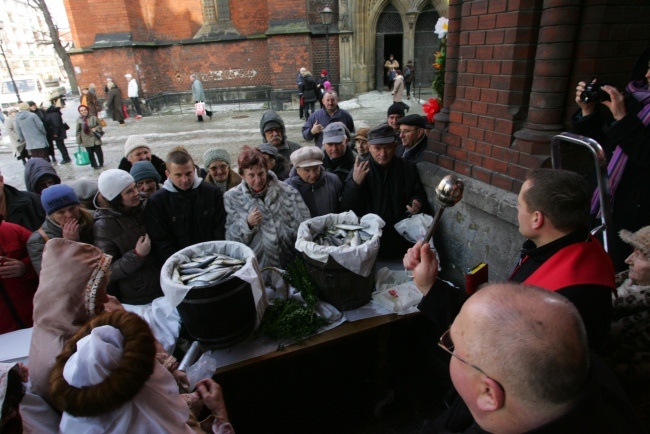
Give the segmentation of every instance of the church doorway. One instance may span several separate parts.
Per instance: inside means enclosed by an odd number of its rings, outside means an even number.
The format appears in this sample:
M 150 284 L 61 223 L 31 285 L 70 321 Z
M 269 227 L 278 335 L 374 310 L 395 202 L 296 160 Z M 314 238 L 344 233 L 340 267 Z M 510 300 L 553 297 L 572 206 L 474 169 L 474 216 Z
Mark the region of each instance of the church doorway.
M 402 19 L 398 11 L 393 5 L 389 3 L 380 15 L 377 23 L 375 52 L 376 90 L 384 91 L 388 89 L 386 75 L 384 68 L 384 64 L 391 54 L 400 63 L 400 69 L 402 69 L 408 59 L 403 59 L 403 32 Z

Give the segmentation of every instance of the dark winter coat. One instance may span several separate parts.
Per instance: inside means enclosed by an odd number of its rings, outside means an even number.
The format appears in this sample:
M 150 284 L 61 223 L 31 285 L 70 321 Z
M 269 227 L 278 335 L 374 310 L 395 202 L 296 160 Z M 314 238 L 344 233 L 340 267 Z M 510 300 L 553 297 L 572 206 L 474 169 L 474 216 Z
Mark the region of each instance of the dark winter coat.
M 50 126 L 50 129 L 53 139 L 67 139 L 66 127 L 65 129 L 66 124 L 63 120 L 61 110 L 61 109 L 53 105 L 48 108 L 47 112 L 46 119 Z
M 292 167 L 288 160 L 281 155 L 277 155 L 279 156 L 275 160 L 275 164 L 272 170 L 277 176 L 278 180 L 283 181 L 287 179 L 290 175 Z
M 281 116 L 274 111 L 270 110 L 266 110 L 260 120 L 260 131 L 263 141 L 266 142 L 266 138 L 264 134 L 264 127 L 269 122 L 277 122 L 281 125 L 283 141 L 281 145 L 275 149 L 288 161 L 290 161 L 290 154 L 301 147 L 298 143 L 293 142 L 287 139 L 285 124 Z
M 107 108 L 111 111 L 112 115 L 112 119 L 115 121 L 123 121 L 125 118 L 123 111 L 123 101 L 121 93 L 117 87 L 110 89 L 107 96 L 107 100 L 106 104 Z
M 146 233 L 144 221 L 145 213 L 141 206 L 132 212 L 118 210 L 110 208 L 99 208 L 95 211 L 93 229 L 94 245 L 113 258 L 110 266 L 111 272 L 110 278 L 112 283 L 116 283 L 114 295 L 123 303 L 137 305 L 150 303 L 156 298 L 163 295 L 160 285 L 160 269 L 152 254 L 142 258 L 135 253 L 135 247 L 138 239 Z
M 35 158 L 28 160 L 25 166 L 24 179 L 27 190 L 32 193 L 36 192 L 36 186 L 40 178 L 46 175 L 52 176 L 58 180 L 58 183 L 61 183 L 61 180 L 51 163 L 41 158 Z
M 317 85 L 312 75 L 308 74 L 303 77 L 303 81 L 301 87 L 300 85 L 300 90 L 303 95 L 304 101 L 305 103 L 316 102 L 319 98 Z
M 35 230 L 29 238 L 27 245 L 29 255 L 36 273 L 40 275 L 43 250 L 46 243 L 50 239 L 63 237 L 63 230 L 61 226 L 56 223 L 48 216 L 41 226 L 48 238 L 46 241 L 39 231 Z M 89 244 L 93 244 L 93 218 L 90 212 L 80 207 L 80 218 L 79 242 Z
M 325 151 L 324 154 L 323 165 L 326 171 L 334 174 L 340 179 L 341 183 L 345 183 L 348 175 L 353 170 L 357 154 L 348 145 L 344 154 L 342 157 L 335 159 L 331 159 Z
M 286 180 L 285 183 L 295 188 L 301 195 L 310 212 L 312 218 L 332 213 L 339 213 L 340 207 L 340 196 L 343 188 L 343 184 L 336 175 L 328 172 L 321 168 L 320 178 L 313 184 L 309 184 L 303 181 L 297 173 Z
M 425 133 L 419 142 L 408 151 L 400 142 L 397 147 L 395 155 L 402 158 L 410 161 L 416 164 L 424 160 L 424 152 L 427 148 L 428 144 L 428 139 Z
M 160 266 L 173 254 L 185 247 L 202 242 L 225 239 L 226 214 L 221 191 L 215 186 L 196 177 L 192 188 L 186 191 L 178 191 L 169 179 L 165 181 L 162 188 L 149 197 L 146 208 L 147 229 L 152 242 L 152 251 Z
M 34 193 L 24 191 L 20 191 L 6 183 L 3 189 L 6 205 L 6 214 L 3 219 L 12 223 L 18 224 L 32 231 L 37 230 L 46 218 L 46 214 L 42 206 L 39 196 Z
M 580 110 L 573 116 L 573 125 L 577 133 L 592 138 L 601 144 L 609 159 L 618 144 L 629 158 L 617 189 L 612 206 L 612 224 L 611 233 L 615 234 L 611 239 L 610 255 L 613 259 L 616 271 L 623 271 L 627 269 L 625 259 L 632 251 L 630 246 L 624 242 L 616 235 L 623 229 L 634 232 L 650 223 L 650 126 L 644 126 L 637 115 L 643 107 L 631 94 L 625 93 L 626 115 L 618 121 L 614 120 L 609 110 L 599 110 L 588 116 L 582 118 Z M 644 76 L 648 69 L 648 61 L 650 57 L 650 47 L 639 58 L 632 75 L 632 80 L 645 81 Z
M 416 166 L 411 162 L 397 157 L 393 158 L 388 167 L 382 167 L 370 156 L 369 172 L 361 185 L 357 185 L 353 179 L 353 172 L 349 173 L 344 186 L 341 204 L 341 211 L 352 210 L 360 217 L 370 213 L 378 214 L 386 224 L 383 229 L 380 245 L 379 256 L 388 259 L 401 258 L 412 244 L 407 241 L 394 229 L 394 225 L 401 220 L 409 216 L 406 206 L 411 204 L 414 199 L 418 199 L 422 205 L 421 212 L 431 214 L 431 209 Z
M 167 179 L 166 172 L 166 163 L 161 159 L 155 155 L 151 153 L 151 162 L 154 167 L 161 178 L 161 183 Z M 132 163 L 124 156 L 120 161 L 118 168 L 125 171 L 130 172 L 132 167 Z

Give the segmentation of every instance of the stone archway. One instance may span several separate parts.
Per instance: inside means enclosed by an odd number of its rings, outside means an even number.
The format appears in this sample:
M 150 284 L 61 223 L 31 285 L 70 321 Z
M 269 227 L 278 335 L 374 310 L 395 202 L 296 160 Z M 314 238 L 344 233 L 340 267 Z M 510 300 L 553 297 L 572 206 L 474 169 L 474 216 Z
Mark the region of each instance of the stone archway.
M 424 11 L 425 15 L 423 19 L 428 19 L 431 8 L 440 16 L 447 16 L 449 7 L 446 0 L 361 0 L 355 1 L 349 0 L 349 8 L 352 34 L 344 36 L 350 44 L 350 57 L 339 61 L 344 62 L 349 62 L 355 93 L 362 93 L 376 88 L 383 83 L 377 79 L 378 63 L 378 57 L 383 69 L 383 48 L 379 59 L 377 44 L 377 31 L 381 15 L 386 10 L 396 10 L 401 20 L 402 30 L 402 55 L 400 61 L 400 65 L 415 57 L 416 26 L 408 26 L 407 11 L 411 10 Z M 435 27 L 435 20 L 431 25 Z
M 390 55 L 394 55 L 401 68 L 405 63 L 403 52 L 404 29 L 402 23 L 402 18 L 399 11 L 389 2 L 379 16 L 377 23 L 375 34 L 375 88 L 378 90 L 386 90 L 386 76 L 383 65 Z

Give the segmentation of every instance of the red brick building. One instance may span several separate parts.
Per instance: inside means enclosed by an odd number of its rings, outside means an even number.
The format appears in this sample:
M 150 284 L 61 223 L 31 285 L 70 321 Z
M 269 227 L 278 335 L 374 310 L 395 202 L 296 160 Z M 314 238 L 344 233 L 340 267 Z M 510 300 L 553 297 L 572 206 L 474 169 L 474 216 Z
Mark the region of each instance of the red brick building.
M 570 128 L 570 116 L 575 111 L 574 92 L 577 81 L 596 77 L 622 88 L 627 82 L 636 56 L 650 44 L 650 4 L 645 0 L 472 0 L 340 0 L 329 2 L 321 0 L 187 0 L 156 2 L 145 0 L 65 0 L 76 49 L 71 55 L 80 83 L 102 83 L 109 75 L 125 90 L 124 73 L 131 72 L 138 80 L 144 97 L 189 90 L 189 74 L 197 72 L 206 87 L 223 93 L 249 91 L 270 99 L 273 108 L 279 109 L 295 95 L 296 73 L 302 65 L 316 74 L 327 66 L 326 33 L 318 13 L 328 4 L 334 12 L 329 34 L 329 76 L 344 97 L 382 87 L 383 61 L 392 52 L 402 65 L 412 58 L 416 64 L 416 85 L 429 86 L 433 75 L 433 54 L 439 43 L 433 31 L 438 16 L 449 16 L 444 112 L 436 116 L 435 127 L 429 134 L 429 151 L 420 169 L 423 180 L 431 189 L 449 170 L 462 175 L 467 186 L 465 199 L 442 222 L 439 245 L 445 261 L 451 265 L 449 272 L 458 279 L 463 268 L 488 259 L 496 278 L 505 278 L 520 245 L 516 235 L 516 196 L 529 169 L 549 164 L 551 136 Z

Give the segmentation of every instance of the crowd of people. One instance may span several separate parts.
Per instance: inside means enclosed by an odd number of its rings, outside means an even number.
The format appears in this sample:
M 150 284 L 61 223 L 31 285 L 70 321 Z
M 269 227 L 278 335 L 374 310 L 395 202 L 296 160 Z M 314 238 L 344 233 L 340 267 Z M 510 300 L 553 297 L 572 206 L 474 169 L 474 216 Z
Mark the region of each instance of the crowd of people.
M 145 306 L 161 296 L 160 269 L 167 259 L 182 248 L 206 241 L 229 240 L 251 247 L 261 267 L 286 267 L 294 258 L 298 225 L 312 217 L 352 210 L 360 217 L 374 213 L 385 221 L 378 258 L 401 261 L 423 296 L 418 308 L 431 322 L 431 327 L 448 359 L 453 390 L 448 399 L 449 408 L 435 420 L 426 423 L 422 432 L 549 432 L 645 432 L 626 394 L 648 409 L 650 315 L 650 223 L 645 202 L 618 199 L 631 192 L 626 182 L 647 182 L 649 99 L 650 49 L 639 60 L 645 75 L 635 74 L 625 94 L 610 85 L 601 87 L 610 97 L 601 103 L 608 113 L 581 98 L 587 83 L 577 85 L 575 125 L 585 131 L 597 126 L 619 170 L 612 176 L 615 226 L 630 253 L 623 260 L 628 272 L 616 279 L 618 268 L 588 227 L 592 196 L 584 177 L 566 170 L 531 169 L 518 195 L 518 229 L 526 239 L 507 283 L 488 284 L 471 296 L 438 277 L 439 262 L 429 243 L 409 243 L 393 226 L 409 215 L 434 213 L 415 166 L 427 150 L 426 118 L 407 114 L 400 100 L 387 107 L 386 122 L 364 127 L 338 105 L 338 94 L 329 88 L 325 69 L 318 84 L 307 70 L 299 72 L 298 83 L 304 102 L 302 136 L 310 144 L 302 146 L 288 139 L 281 115 L 268 109 L 259 120 L 263 144 L 241 148 L 234 168 L 228 151 L 214 147 L 202 155 L 202 168 L 186 148 L 177 146 L 163 159 L 154 155 L 145 137 L 133 135 L 126 140 L 120 167 L 104 170 L 94 184 L 63 185 L 49 159 L 58 135 L 49 137 L 42 120 L 26 106 L 8 116 L 31 159 L 25 162 L 26 193 L 5 184 L 0 174 L 0 310 L 0 334 L 34 326 L 29 357 L 29 386 L 21 387 L 28 374 L 22 366 L 0 365 L 3 423 L 21 424 L 33 432 L 111 431 L 232 433 L 221 388 L 211 379 L 200 381 L 194 391 L 186 390 L 187 380 L 176 361 L 155 338 L 145 320 L 125 310 L 124 305 Z M 104 165 L 96 101 L 84 92 L 76 127 L 77 142 L 89 149 L 92 167 Z M 38 397 L 55 417 L 46 422 L 20 416 L 19 405 L 24 394 Z M 390 58 L 387 80 L 402 93 L 399 63 Z M 203 87 L 193 76 L 194 100 L 204 101 Z M 116 87 L 107 83 L 109 96 Z M 127 74 L 130 90 L 135 81 Z

